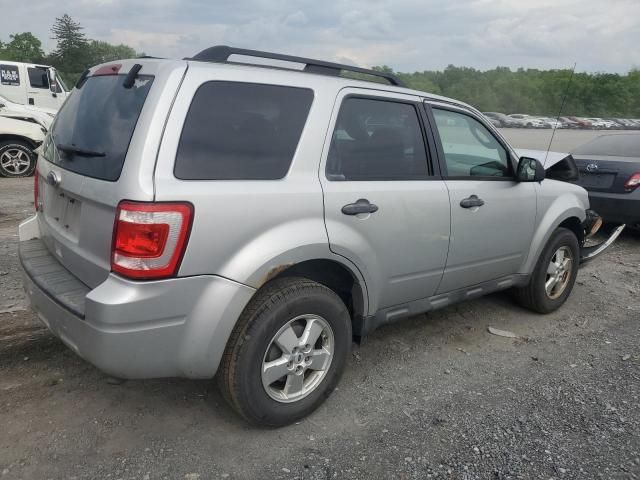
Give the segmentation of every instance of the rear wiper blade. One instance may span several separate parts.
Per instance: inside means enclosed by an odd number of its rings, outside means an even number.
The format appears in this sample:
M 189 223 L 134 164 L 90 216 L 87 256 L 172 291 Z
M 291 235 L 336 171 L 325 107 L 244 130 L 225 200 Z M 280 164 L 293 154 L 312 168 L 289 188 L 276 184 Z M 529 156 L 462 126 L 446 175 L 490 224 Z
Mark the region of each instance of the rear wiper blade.
M 94 151 L 77 147 L 72 145 L 60 144 L 56 144 L 56 148 L 66 153 L 76 155 L 88 157 L 103 157 L 106 155 L 105 152 Z

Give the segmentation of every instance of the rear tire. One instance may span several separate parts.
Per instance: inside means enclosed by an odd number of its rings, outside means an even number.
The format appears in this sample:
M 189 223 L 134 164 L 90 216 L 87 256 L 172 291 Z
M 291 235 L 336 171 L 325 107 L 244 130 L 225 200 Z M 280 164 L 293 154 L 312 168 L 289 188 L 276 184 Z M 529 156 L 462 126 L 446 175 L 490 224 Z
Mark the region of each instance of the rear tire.
M 0 143 L 0 176 L 9 177 L 23 177 L 32 175 L 36 166 L 37 158 L 33 151 L 31 146 L 26 142 L 19 140 L 7 140 Z
M 552 235 L 540 256 L 528 285 L 524 287 L 514 289 L 515 298 L 520 305 L 535 312 L 546 314 L 554 311 L 564 304 L 571 292 L 576 279 L 579 265 L 579 247 L 578 240 L 573 232 L 564 228 L 558 228 Z
M 338 295 L 325 286 L 304 278 L 286 277 L 271 282 L 259 291 L 244 310 L 228 342 L 218 374 L 219 386 L 225 398 L 236 411 L 251 423 L 272 427 L 285 426 L 310 414 L 329 396 L 340 379 L 346 363 L 352 340 L 351 320 L 348 310 Z

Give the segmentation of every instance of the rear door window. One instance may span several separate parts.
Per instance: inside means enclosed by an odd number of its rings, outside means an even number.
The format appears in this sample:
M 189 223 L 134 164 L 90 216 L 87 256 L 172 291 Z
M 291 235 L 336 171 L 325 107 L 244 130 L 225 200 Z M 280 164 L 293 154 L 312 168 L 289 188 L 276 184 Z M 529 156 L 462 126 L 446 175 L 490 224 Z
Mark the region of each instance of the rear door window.
M 326 168 L 326 177 L 332 181 L 366 181 L 419 180 L 424 179 L 429 176 L 426 149 L 418 114 L 414 105 L 390 100 L 350 97 L 343 100 L 333 135 Z
M 114 181 L 118 179 L 122 170 L 129 145 L 141 111 L 152 84 L 153 76 L 139 75 L 132 88 L 124 88 L 123 83 L 126 75 L 90 76 L 80 89 L 75 89 L 68 98 L 58 113 L 50 135 L 43 150 L 45 158 L 61 167 L 79 174 L 103 180 Z
M 177 178 L 185 180 L 270 180 L 283 178 L 287 174 L 294 155 L 313 100 L 313 91 L 309 89 L 271 85 L 220 81 L 213 81 L 202 84 L 195 94 L 185 120 L 177 152 L 174 173 Z

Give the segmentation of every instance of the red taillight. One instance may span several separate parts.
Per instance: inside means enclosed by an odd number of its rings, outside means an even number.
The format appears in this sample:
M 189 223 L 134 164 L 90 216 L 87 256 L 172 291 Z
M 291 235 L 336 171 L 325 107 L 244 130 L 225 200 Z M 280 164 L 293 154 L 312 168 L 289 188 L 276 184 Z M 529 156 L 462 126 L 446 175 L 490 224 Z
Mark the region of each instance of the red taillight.
M 34 193 L 33 191 L 34 199 L 34 207 L 37 213 L 39 210 L 39 204 L 38 206 L 39 198 L 39 175 L 37 169 L 36 169 L 34 173 Z
M 631 191 L 640 186 L 640 172 L 636 172 L 626 181 L 624 186 L 625 190 L 630 191 Z
M 127 277 L 137 279 L 155 279 L 171 277 L 176 274 L 186 246 L 193 218 L 193 206 L 187 203 L 143 203 L 124 201 L 118 205 L 114 230 L 111 265 L 112 271 Z
M 113 64 L 109 65 L 106 65 L 99 68 L 92 74 L 93 77 L 98 76 L 102 76 L 117 75 L 122 66 L 122 64 Z

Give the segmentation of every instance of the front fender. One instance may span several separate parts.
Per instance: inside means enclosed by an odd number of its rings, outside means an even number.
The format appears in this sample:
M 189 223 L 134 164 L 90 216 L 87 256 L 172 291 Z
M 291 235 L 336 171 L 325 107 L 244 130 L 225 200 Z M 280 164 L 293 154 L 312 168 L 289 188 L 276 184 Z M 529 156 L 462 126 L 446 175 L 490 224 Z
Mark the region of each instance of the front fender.
M 538 190 L 536 227 L 534 231 L 529 253 L 519 272 L 526 274 L 532 273 L 536 263 L 552 234 L 562 222 L 573 217 L 577 218 L 581 224 L 585 220 L 588 207 L 588 196 L 584 189 L 567 183 L 550 180 L 544 180 Z M 549 185 L 545 189 L 545 183 Z

